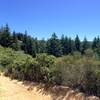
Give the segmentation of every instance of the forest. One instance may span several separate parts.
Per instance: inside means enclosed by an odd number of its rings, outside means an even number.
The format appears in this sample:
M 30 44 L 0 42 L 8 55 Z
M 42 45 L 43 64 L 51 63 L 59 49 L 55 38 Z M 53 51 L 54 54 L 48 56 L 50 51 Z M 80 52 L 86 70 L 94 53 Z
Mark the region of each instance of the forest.
M 99 36 L 95 37 L 94 37 L 93 41 L 88 41 L 86 37 L 84 37 L 84 41 L 80 40 L 79 36 L 77 34 L 74 40 L 70 37 L 62 35 L 59 39 L 56 34 L 57 33 L 53 33 L 51 37 L 47 40 L 43 39 L 39 40 L 38 38 L 29 36 L 26 30 L 25 33 L 15 32 L 14 30 L 12 33 L 8 24 L 5 24 L 7 25 L 1 27 L 0 30 L 0 68 L 4 73 L 7 76 L 11 77 L 12 79 L 25 80 L 36 82 L 40 82 L 51 85 L 61 85 L 68 86 L 74 89 L 76 89 L 76 88 L 85 93 L 88 95 L 94 95 L 100 97 L 100 40 Z

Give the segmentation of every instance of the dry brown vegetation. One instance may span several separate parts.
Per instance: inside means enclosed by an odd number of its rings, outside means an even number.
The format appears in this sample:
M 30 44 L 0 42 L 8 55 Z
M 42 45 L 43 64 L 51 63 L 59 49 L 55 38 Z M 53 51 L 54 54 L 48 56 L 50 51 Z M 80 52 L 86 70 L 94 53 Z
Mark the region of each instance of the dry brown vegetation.
M 72 90 L 71 88 L 63 86 L 59 86 L 47 87 L 45 85 L 36 83 L 31 83 L 27 81 L 21 82 L 22 81 L 12 80 L 11 79 L 6 77 L 2 75 L 0 77 L 0 100 L 100 100 L 100 99 L 94 96 L 86 97 L 86 95 L 82 93 L 77 90 Z

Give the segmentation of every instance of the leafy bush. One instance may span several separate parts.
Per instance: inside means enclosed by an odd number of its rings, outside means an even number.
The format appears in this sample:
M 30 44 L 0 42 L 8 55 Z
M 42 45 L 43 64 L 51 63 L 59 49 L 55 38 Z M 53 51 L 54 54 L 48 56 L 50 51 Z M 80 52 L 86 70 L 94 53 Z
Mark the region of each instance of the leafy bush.
M 35 57 L 37 58 L 33 58 L 29 55 L 25 54 L 21 51 L 13 51 L 12 49 L 6 48 L 2 48 L 1 46 L 0 51 L 1 51 L 0 54 L 0 63 L 3 68 L 4 68 L 5 74 L 6 76 L 10 76 L 11 78 L 15 78 L 21 80 L 25 80 L 34 81 L 48 83 L 53 83 L 53 79 L 52 78 L 54 74 L 53 75 L 54 70 L 53 65 L 55 62 L 56 57 L 55 59 L 55 57 L 50 55 L 48 57 L 48 55 L 44 53 L 43 54 L 39 54 Z M 2 53 L 3 51 L 3 55 Z
M 5 71 L 5 75 L 8 76 L 12 77 L 10 78 L 15 78 L 21 80 L 25 80 L 37 82 L 42 82 L 46 84 L 65 85 L 69 86 L 73 88 L 77 88 L 82 91 L 90 95 L 91 94 L 95 95 L 100 96 L 100 59 L 96 56 L 95 56 L 91 50 L 87 50 L 85 51 L 85 55 L 82 55 L 78 52 L 74 52 L 73 55 L 69 55 L 58 58 L 53 57 L 55 56 L 44 54 L 46 53 L 38 54 L 37 53 L 36 58 L 32 58 L 32 56 L 28 55 L 23 53 L 23 51 L 13 51 L 13 50 L 8 48 L 4 48 L 0 46 L 0 68 L 1 68 Z
M 74 88 L 77 88 L 84 92 L 88 94 L 100 95 L 100 73 L 97 71 L 100 71 L 100 66 L 99 68 L 100 63 L 99 60 L 94 59 L 94 57 L 89 53 L 91 55 L 80 57 L 82 56 L 75 55 L 76 53 L 74 55 L 70 55 L 66 56 L 63 57 L 58 59 L 56 62 L 55 67 L 56 65 L 56 70 L 60 72 L 61 73 L 62 85 L 66 85 Z

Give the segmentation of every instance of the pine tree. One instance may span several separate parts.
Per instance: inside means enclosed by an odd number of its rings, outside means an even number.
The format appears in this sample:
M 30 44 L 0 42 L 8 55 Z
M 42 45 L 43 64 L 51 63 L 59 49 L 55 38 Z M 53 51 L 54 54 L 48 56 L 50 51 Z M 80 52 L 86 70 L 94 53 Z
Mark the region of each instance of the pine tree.
M 25 31 L 25 32 L 22 43 L 22 51 L 23 49 L 25 53 L 28 53 L 28 40 L 27 31 Z
M 0 31 L 0 44 L 5 47 L 9 47 L 11 45 L 12 41 L 11 36 L 10 29 L 7 23 L 6 26 L 1 28 Z
M 34 57 L 36 57 L 36 52 L 35 47 L 33 43 L 33 39 L 30 37 L 28 37 L 28 38 L 27 42 L 28 40 L 27 45 L 27 53 L 33 56 Z
M 81 43 L 79 38 L 78 35 L 77 35 L 75 39 L 75 43 L 76 51 L 80 52 L 81 50 Z
M 62 55 L 62 50 L 60 41 L 56 35 L 55 33 L 54 33 L 51 38 L 47 41 L 47 52 L 52 55 L 57 56 L 57 57 Z
M 87 37 L 85 37 L 82 44 L 82 49 L 81 53 L 84 54 L 85 53 L 85 49 L 86 51 L 89 47 L 89 44 L 86 38 Z
M 64 35 L 62 35 L 61 40 L 62 49 L 63 55 L 69 54 L 68 53 L 68 40 L 67 35 L 65 38 Z
M 97 47 L 97 38 L 95 37 L 92 43 L 92 50 L 93 48 L 94 52 Z
M 99 35 L 96 40 L 96 46 L 95 51 L 98 55 L 100 58 L 100 40 Z
M 44 39 L 38 41 L 39 43 L 39 53 L 46 53 L 47 52 L 46 47 L 46 42 Z
M 75 48 L 74 42 L 70 37 L 68 40 L 68 53 L 72 54 Z
M 34 44 L 36 52 L 37 53 L 39 53 L 39 41 L 36 37 L 34 40 Z
M 15 50 L 20 50 L 21 49 L 21 45 L 18 39 L 15 31 L 14 31 L 12 35 L 12 39 L 13 41 L 10 47 L 14 49 Z

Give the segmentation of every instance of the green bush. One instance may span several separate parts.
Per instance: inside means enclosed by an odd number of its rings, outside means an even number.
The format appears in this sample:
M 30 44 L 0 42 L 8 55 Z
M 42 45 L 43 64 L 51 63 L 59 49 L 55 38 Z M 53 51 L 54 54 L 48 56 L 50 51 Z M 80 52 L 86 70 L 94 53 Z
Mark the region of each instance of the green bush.
M 24 53 L 20 51 L 16 51 L 16 52 L 11 49 L 5 49 L 4 55 L 3 56 L 0 60 L 0 64 L 5 68 L 5 74 L 6 76 L 10 76 L 11 78 L 15 78 L 20 80 L 24 80 L 33 81 L 40 82 L 49 83 L 47 84 L 53 83 L 54 80 L 52 78 L 54 74 L 52 73 L 54 73 L 54 69 L 53 66 L 55 62 L 56 57 L 55 59 L 55 57 L 50 55 L 48 57 L 48 55 L 44 53 L 45 54 L 39 54 L 35 57 L 37 58 L 33 58 L 29 55 L 25 54 Z
M 42 81 L 46 83 L 52 83 L 52 79 L 51 78 L 54 77 L 50 74 L 52 74 L 54 69 L 53 70 L 53 66 L 55 62 L 55 59 L 57 59 L 53 56 L 48 55 L 44 53 L 43 54 L 39 54 L 36 56 L 36 60 L 38 63 L 39 68 L 40 66 L 40 74 L 41 78 L 40 76 L 40 81 Z M 52 76 L 52 77 L 51 77 L 51 76 Z
M 25 80 L 37 82 L 41 82 L 47 84 L 61 85 L 65 85 L 69 86 L 73 88 L 77 88 L 82 91 L 90 95 L 91 94 L 95 95 L 100 96 L 100 62 L 98 57 L 93 54 L 93 51 L 89 50 L 87 50 L 85 51 L 85 55 L 82 55 L 78 52 L 74 52 L 73 55 L 69 55 L 58 58 L 53 57 L 55 56 L 44 54 L 46 53 L 38 54 L 37 53 L 36 58 L 32 58 L 32 56 L 28 55 L 23 53 L 23 51 L 13 51 L 13 50 L 8 48 L 4 48 L 0 46 L 0 65 L 4 72 L 5 71 L 5 76 L 10 76 L 11 78 L 15 78 L 21 80 Z
M 100 69 L 99 64 L 100 66 L 99 59 L 97 62 L 96 58 L 95 60 L 93 56 L 91 57 L 90 57 L 91 55 L 80 57 L 82 56 L 74 55 L 69 55 L 58 59 L 56 62 L 55 67 L 56 65 L 56 70 L 61 73 L 62 85 L 66 85 L 71 87 L 73 88 L 77 88 L 84 92 L 88 94 L 100 95 Z

